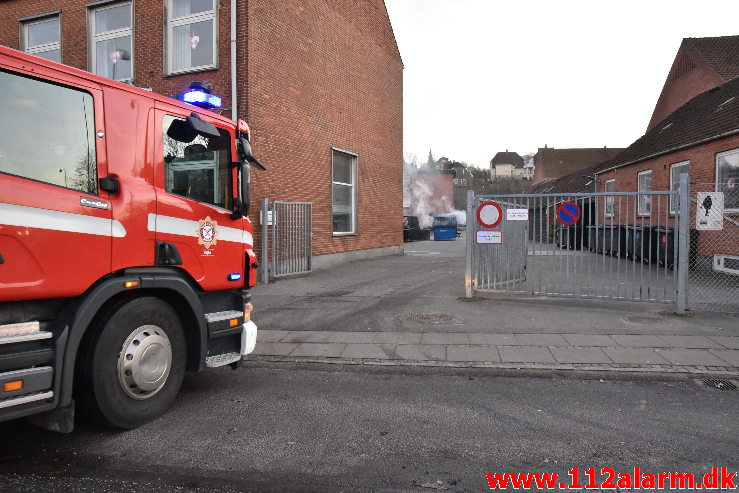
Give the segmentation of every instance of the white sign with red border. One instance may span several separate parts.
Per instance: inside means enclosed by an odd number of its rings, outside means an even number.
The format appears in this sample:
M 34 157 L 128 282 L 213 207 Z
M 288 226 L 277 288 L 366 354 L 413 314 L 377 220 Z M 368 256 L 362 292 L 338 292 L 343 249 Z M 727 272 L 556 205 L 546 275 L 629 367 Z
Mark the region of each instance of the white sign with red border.
M 510 208 L 506 210 L 506 219 L 510 221 L 528 221 L 529 217 L 529 213 L 528 209 L 522 208 Z
M 486 228 L 494 228 L 499 225 L 503 217 L 502 207 L 497 203 L 492 201 L 487 201 L 482 203 L 478 206 L 476 215 L 479 224 Z
M 502 231 L 478 231 L 476 234 L 476 242 L 479 244 L 503 244 L 503 236 Z

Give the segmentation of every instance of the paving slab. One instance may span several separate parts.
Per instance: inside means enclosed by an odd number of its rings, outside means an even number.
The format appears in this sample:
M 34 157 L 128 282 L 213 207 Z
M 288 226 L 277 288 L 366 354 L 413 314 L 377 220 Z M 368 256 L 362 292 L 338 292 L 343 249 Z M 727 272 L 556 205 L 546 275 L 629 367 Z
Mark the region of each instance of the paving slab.
M 261 329 L 257 331 L 257 338 L 259 342 L 277 342 L 290 333 L 284 330 L 261 330 Z
M 670 347 L 670 345 L 656 336 L 657 335 L 609 335 L 619 346 L 631 348 L 647 348 Z
M 460 345 L 469 344 L 469 338 L 467 333 L 428 333 L 423 333 L 421 340 L 421 344 L 433 344 L 456 345 Z
M 661 356 L 656 349 L 648 348 L 619 347 L 621 348 L 602 348 L 603 352 L 616 364 L 669 364 L 670 362 Z
M 739 350 L 739 337 L 725 336 L 712 336 L 709 338 L 720 344 L 724 347 L 728 349 L 735 349 Z
M 597 347 L 550 347 L 549 349 L 558 363 L 612 363 L 611 359 L 605 354 L 601 348 Z
M 442 345 L 424 345 L 416 344 L 412 345 L 406 344 L 399 344 L 395 346 L 395 353 L 398 359 L 417 361 L 442 361 L 446 360 L 446 346 Z
M 725 361 L 730 365 L 735 367 L 739 367 L 739 350 L 710 350 L 710 353 L 716 356 Z
M 726 363 L 721 359 L 712 354 L 709 350 L 700 349 L 670 348 L 660 349 L 660 355 L 667 359 L 670 363 L 678 365 L 709 366 L 720 366 Z
M 289 356 L 302 357 L 339 357 L 344 350 L 347 344 L 333 343 L 301 343 Z
M 568 342 L 559 334 L 517 334 L 515 335 L 518 345 L 525 346 L 567 346 Z
M 329 337 L 325 339 L 325 342 L 348 343 L 362 344 L 363 343 L 372 343 L 377 335 L 377 332 L 333 332 Z
M 298 343 L 262 342 L 257 342 L 254 352 L 250 354 L 260 355 L 281 356 L 287 356 L 298 347 Z
M 373 342 L 377 343 L 396 344 L 420 344 L 423 333 L 405 332 L 377 332 Z
M 658 335 L 659 338 L 666 342 L 668 347 L 676 348 L 711 349 L 723 349 L 724 346 L 712 340 L 708 337 L 702 336 L 674 335 Z
M 347 344 L 340 357 L 354 359 L 389 359 L 395 355 L 394 349 L 394 345 L 366 344 Z M 384 349 L 383 346 L 387 346 Z
M 547 347 L 531 346 L 500 346 L 498 348 L 502 362 L 519 363 L 557 363 L 554 357 Z
M 279 342 L 323 342 L 334 333 L 330 331 L 292 331 Z
M 619 345 L 608 335 L 588 334 L 562 334 L 569 345 L 583 347 L 611 347 Z
M 505 345 L 509 345 L 513 346 L 518 345 L 514 334 L 500 334 L 478 333 L 469 333 L 469 343 L 475 345 L 479 344 L 482 345 L 494 345 L 498 346 Z
M 446 346 L 447 356 L 447 361 L 461 361 L 474 362 L 478 361 L 487 362 L 502 362 L 497 349 L 495 346 L 487 346 L 481 345 L 469 346 L 449 345 Z

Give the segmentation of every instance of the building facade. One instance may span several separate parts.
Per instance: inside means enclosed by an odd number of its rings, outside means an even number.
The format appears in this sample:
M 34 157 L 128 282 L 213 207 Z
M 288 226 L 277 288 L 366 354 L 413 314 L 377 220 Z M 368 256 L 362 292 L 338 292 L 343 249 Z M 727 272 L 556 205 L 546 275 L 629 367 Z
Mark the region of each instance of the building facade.
M 382 254 L 399 249 L 402 244 L 402 62 L 383 0 L 231 0 L 153 0 L 102 1 L 0 0 L 0 44 L 4 45 L 174 97 L 183 93 L 193 81 L 205 81 L 212 86 L 212 93 L 222 98 L 222 114 L 248 121 L 255 155 L 268 167 L 266 172 L 252 172 L 251 218 L 255 224 L 255 245 L 259 251 L 261 228 L 257 219 L 262 197 L 280 201 L 312 202 L 312 244 L 315 266 L 321 266 L 321 258 L 362 250 Z

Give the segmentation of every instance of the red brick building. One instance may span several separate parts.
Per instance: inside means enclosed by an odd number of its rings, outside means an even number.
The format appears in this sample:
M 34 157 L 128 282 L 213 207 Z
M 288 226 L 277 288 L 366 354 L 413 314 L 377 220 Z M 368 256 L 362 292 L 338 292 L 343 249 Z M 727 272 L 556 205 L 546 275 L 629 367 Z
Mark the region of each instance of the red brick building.
M 223 0 L 106 0 L 94 2 L 87 0 L 0 0 L 0 44 L 173 96 L 184 92 L 192 81 L 210 81 L 213 93 L 223 97 L 223 113 L 250 122 L 254 153 L 269 169 L 265 172 L 253 172 L 252 220 L 255 224 L 255 243 L 259 250 L 261 231 L 257 222 L 261 198 L 313 203 L 312 242 L 315 268 L 362 251 L 365 256 L 399 252 L 402 244 L 402 63 L 383 0 Z
M 539 148 L 533 159 L 534 163 L 534 173 L 532 183 L 532 190 L 536 193 L 544 193 L 547 187 L 546 183 L 571 174 L 581 172 L 585 174 L 588 169 L 612 158 L 625 149 L 621 148 L 571 148 L 559 149 L 546 146 L 543 148 Z
M 680 107 L 699 94 L 718 86 L 739 75 L 739 36 L 725 36 L 706 38 L 687 38 L 683 39 L 667 77 L 649 123 L 647 130 L 651 129 Z
M 453 181 L 456 175 L 455 170 L 422 170 L 410 177 L 410 189 L 411 215 L 419 216 L 419 220 L 422 228 L 431 227 L 432 216 L 450 213 L 454 211 L 454 190 Z

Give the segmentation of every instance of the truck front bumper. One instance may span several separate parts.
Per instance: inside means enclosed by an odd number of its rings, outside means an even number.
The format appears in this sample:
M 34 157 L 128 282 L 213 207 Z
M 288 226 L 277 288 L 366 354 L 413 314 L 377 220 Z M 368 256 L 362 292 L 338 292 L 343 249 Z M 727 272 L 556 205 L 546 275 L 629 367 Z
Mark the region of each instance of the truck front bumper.
M 254 351 L 256 345 L 257 337 L 257 327 L 255 323 L 251 320 L 244 323 L 241 338 L 241 353 L 242 357 L 246 356 Z

